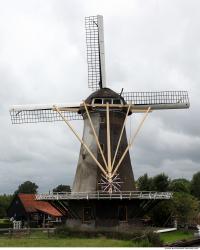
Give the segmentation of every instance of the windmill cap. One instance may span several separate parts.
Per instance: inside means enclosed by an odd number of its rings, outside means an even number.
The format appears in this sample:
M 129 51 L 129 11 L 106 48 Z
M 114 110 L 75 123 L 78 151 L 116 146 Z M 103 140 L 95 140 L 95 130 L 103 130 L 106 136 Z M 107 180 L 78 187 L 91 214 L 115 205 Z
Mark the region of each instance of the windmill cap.
M 88 97 L 85 101 L 86 104 L 91 104 L 93 99 L 98 98 L 109 98 L 118 99 L 122 100 L 123 104 L 127 104 L 126 103 L 123 97 L 117 93 L 112 90 L 108 88 L 102 88 L 94 92 L 89 96 Z

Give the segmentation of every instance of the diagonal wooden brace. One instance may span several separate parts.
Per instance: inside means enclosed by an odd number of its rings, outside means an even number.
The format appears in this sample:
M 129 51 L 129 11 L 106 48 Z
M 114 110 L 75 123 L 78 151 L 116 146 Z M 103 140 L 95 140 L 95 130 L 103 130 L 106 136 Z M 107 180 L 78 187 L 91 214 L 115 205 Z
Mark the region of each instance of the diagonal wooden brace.
M 113 168 L 113 167 L 115 163 L 116 157 L 118 152 L 119 146 L 120 145 L 122 136 L 124 131 L 125 125 L 128 115 L 131 105 L 129 105 L 127 110 L 126 117 L 125 117 L 123 125 L 121 131 L 117 146 L 113 160 L 111 170 L 112 172 Z
M 100 145 L 99 140 L 96 133 L 93 123 L 91 119 L 91 117 L 88 111 L 87 105 L 85 103 L 85 101 L 83 102 L 88 118 L 93 131 L 93 133 L 95 137 L 95 139 L 101 154 L 103 160 L 106 168 L 108 171 L 108 165 L 105 159 L 102 149 Z
M 110 130 L 110 118 L 109 107 L 109 103 L 107 103 L 106 106 L 106 117 L 107 133 L 107 157 L 108 161 L 107 159 L 108 165 L 108 172 L 110 175 L 112 170 L 111 161 L 111 145 Z
M 149 112 L 151 108 L 149 107 L 146 112 L 136 131 L 133 136 L 130 143 L 127 146 L 124 152 L 117 165 L 112 173 L 112 178 L 115 175 L 119 167 L 122 162 L 128 151 L 132 145 L 134 141 L 134 140 L 139 132 Z
M 96 158 L 92 152 L 89 148 L 80 137 L 76 132 L 69 122 L 67 120 L 63 115 L 59 109 L 54 105 L 53 108 L 55 108 L 55 110 L 59 113 L 63 120 L 68 126 L 72 132 L 73 132 L 76 137 L 85 148 L 92 158 L 103 173 L 107 178 L 108 174 L 107 173 L 102 166 Z

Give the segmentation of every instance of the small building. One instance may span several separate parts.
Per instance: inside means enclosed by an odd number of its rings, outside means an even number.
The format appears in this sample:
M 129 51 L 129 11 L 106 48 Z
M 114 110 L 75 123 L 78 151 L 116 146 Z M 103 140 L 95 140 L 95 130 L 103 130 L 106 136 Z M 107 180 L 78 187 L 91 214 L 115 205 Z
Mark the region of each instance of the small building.
M 57 223 L 55 224 L 61 223 L 64 217 L 63 211 L 62 211 L 58 208 L 52 205 L 50 202 L 46 201 L 37 201 L 35 198 L 35 194 L 26 194 L 20 193 L 22 194 L 17 194 L 13 199 L 7 211 L 7 213 L 8 217 L 14 219 L 12 220 L 22 221 L 22 226 L 39 227 L 51 226 L 51 225 Z

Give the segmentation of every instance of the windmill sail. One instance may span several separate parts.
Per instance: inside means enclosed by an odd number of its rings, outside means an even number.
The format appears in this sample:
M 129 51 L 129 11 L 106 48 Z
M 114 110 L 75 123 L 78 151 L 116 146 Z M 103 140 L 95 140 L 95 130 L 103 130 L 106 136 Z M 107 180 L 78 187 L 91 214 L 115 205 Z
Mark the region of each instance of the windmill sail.
M 158 92 L 123 92 L 122 95 L 125 100 L 128 104 L 133 104 L 136 108 L 140 109 L 148 108 L 150 105 L 151 109 L 151 110 L 168 109 L 178 109 L 189 108 L 190 105 L 187 91 L 162 91 Z
M 88 87 L 92 89 L 93 90 L 97 90 L 97 89 L 106 87 L 105 82 L 106 82 L 105 75 L 105 65 L 104 44 L 104 39 L 103 20 L 103 16 L 99 15 L 95 16 L 90 16 L 85 18 L 86 38 L 87 51 L 88 73 Z
M 59 104 L 52 104 L 48 105 L 49 104 L 45 105 L 15 105 L 10 108 L 10 112 L 12 124 L 32 123 L 45 122 L 63 121 L 63 119 L 57 111 L 55 110 L 54 105 L 59 108 L 59 109 L 63 115 L 67 120 L 82 120 L 82 116 L 78 113 L 79 109 L 79 105 Z

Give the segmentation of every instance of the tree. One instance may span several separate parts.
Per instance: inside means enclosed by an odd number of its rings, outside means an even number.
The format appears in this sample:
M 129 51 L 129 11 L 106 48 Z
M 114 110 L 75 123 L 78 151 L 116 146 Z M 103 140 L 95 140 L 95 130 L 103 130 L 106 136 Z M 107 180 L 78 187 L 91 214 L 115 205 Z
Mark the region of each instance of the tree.
M 199 200 L 200 198 L 200 172 L 197 172 L 197 173 L 193 175 L 193 177 L 191 181 L 191 194 L 198 198 Z
M 137 181 L 138 189 L 141 191 L 150 191 L 152 187 L 152 178 L 149 178 L 146 172 L 144 175 L 139 177 Z
M 13 198 L 13 196 L 12 195 L 8 195 L 4 194 L 5 195 L 0 195 L 0 218 L 3 218 L 7 216 L 7 210 Z
M 175 179 L 170 182 L 169 186 L 169 190 L 175 192 L 179 192 L 188 193 L 189 195 L 190 191 L 190 181 L 183 178 L 179 178 L 181 179 Z
M 170 181 L 168 176 L 163 173 L 162 173 L 158 175 L 157 174 L 154 178 L 153 176 L 152 184 L 152 188 L 153 190 L 163 192 L 168 191 Z
M 159 201 L 157 205 L 156 205 L 150 210 L 148 214 L 152 220 L 153 224 L 156 226 L 166 227 L 168 224 L 172 223 L 172 218 L 174 210 L 173 207 L 173 201 L 171 200 L 161 200 L 163 201 Z
M 55 189 L 54 187 L 53 192 L 71 192 L 71 189 L 69 185 L 63 185 L 62 184 L 58 185 Z
M 19 188 L 13 193 L 16 194 L 22 193 L 29 194 L 36 194 L 37 192 L 38 186 L 34 183 L 30 181 L 26 181 L 17 187 Z
M 200 206 L 199 202 L 196 198 L 189 194 L 185 193 L 178 192 L 173 194 L 173 198 L 170 200 L 164 201 L 160 201 L 149 213 L 149 214 L 152 219 L 153 223 L 157 226 L 166 226 L 167 223 L 175 219 L 175 217 L 178 221 L 178 224 L 188 224 L 196 218 L 199 212 Z
M 189 223 L 192 219 L 196 218 L 198 213 L 199 213 L 200 206 L 199 202 L 196 198 L 189 194 L 185 193 L 174 193 L 173 202 L 173 207 L 175 218 L 176 216 L 180 224 L 181 223 L 185 223 L 183 224 Z

